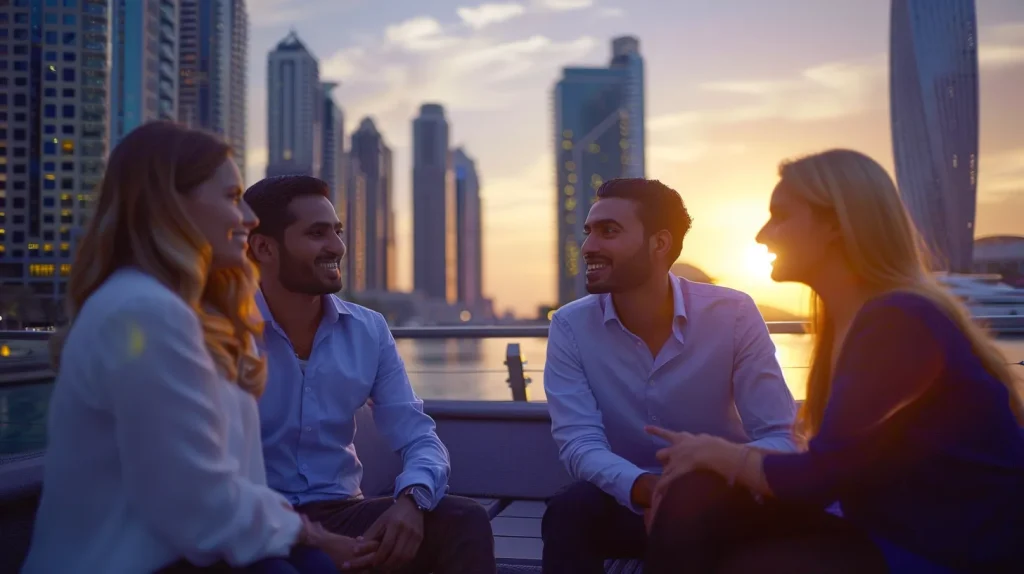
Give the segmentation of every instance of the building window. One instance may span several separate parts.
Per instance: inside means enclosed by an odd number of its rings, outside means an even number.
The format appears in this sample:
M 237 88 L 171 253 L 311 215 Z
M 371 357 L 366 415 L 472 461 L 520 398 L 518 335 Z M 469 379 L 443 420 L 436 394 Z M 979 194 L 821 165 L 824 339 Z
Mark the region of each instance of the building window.
M 76 18 L 74 14 L 64 14 L 62 20 L 64 25 L 68 26 L 72 26 L 76 24 Z
M 63 61 L 66 62 L 75 62 L 76 60 L 76 53 L 72 52 L 64 52 L 63 55 Z
M 63 97 L 68 98 L 72 98 L 76 97 L 76 90 L 73 88 L 64 88 L 63 91 Z
M 45 34 L 45 39 L 46 43 L 52 45 L 58 43 L 58 35 L 56 31 L 47 31 Z
M 49 51 L 44 54 L 45 60 L 53 62 L 57 61 L 57 52 Z M 51 72 L 55 72 L 55 68 L 52 66 L 50 66 L 49 71 Z M 56 79 L 56 76 L 51 79 Z M 52 78 L 47 77 L 48 80 Z
M 56 118 L 56 105 L 52 104 L 48 104 L 44 106 L 44 116 L 47 118 Z
M 43 153 L 49 155 L 56 155 L 56 143 L 51 141 L 43 143 Z
M 52 24 L 54 25 L 58 23 L 58 21 L 57 14 L 53 13 L 46 13 L 45 16 L 45 20 L 46 24 Z
M 63 45 L 68 46 L 72 46 L 76 44 L 77 37 L 75 32 L 64 32 L 62 40 L 63 40 Z
M 66 124 L 62 126 L 62 134 L 69 135 L 74 135 L 75 131 L 74 125 L 68 124 Z
M 63 71 L 63 77 L 64 81 L 69 82 L 75 82 L 75 70 L 72 68 L 65 68 Z
M 73 141 L 68 139 L 64 139 L 62 143 L 62 151 L 63 155 L 73 155 L 75 147 Z M 65 181 L 70 181 L 69 179 Z
M 56 97 L 57 93 L 56 88 L 46 88 L 44 91 L 44 95 L 47 97 Z
M 52 134 L 56 133 L 56 126 L 52 125 L 45 125 L 44 128 L 44 133 L 47 134 Z
M 62 110 L 63 114 L 63 118 L 68 119 L 73 119 L 75 116 L 75 105 L 71 104 L 64 105 Z

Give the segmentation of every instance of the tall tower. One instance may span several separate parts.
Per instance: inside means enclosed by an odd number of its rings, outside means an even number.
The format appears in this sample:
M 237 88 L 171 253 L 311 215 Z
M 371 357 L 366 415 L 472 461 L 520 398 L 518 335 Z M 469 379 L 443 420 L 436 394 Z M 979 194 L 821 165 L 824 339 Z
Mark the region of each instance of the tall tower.
M 0 6 L 0 29 L 8 52 L 0 60 L 0 76 L 5 80 L 0 90 L 0 216 L 0 287 L 22 291 L 32 302 L 33 313 L 26 312 L 19 320 L 50 324 L 63 318 L 62 301 L 70 269 L 77 229 L 85 223 L 91 210 L 92 193 L 101 180 L 109 144 L 108 93 L 109 8 L 107 0 L 80 0 L 76 2 L 3 2 Z
M 338 197 L 345 195 L 344 162 L 344 119 L 343 112 L 333 99 L 332 91 L 338 84 L 330 82 L 321 83 L 323 95 L 322 126 L 323 130 L 322 139 L 321 179 L 326 182 L 330 190 L 332 204 L 336 204 Z
M 268 141 L 269 155 L 267 167 L 267 176 L 298 174 L 320 177 L 322 158 L 322 92 L 319 77 L 318 61 L 305 46 L 294 31 L 284 38 L 268 56 Z
M 604 181 L 617 177 L 645 177 L 644 75 L 638 40 L 632 36 L 613 39 L 611 66 L 604 68 L 571 67 L 563 69 L 563 76 L 554 89 L 554 132 L 558 245 L 558 304 L 565 304 L 586 294 L 580 249 L 584 237 L 583 226 L 597 190 Z
M 393 241 L 393 216 L 391 194 L 391 183 L 393 176 L 391 169 L 391 153 L 371 118 L 364 118 L 351 137 L 351 153 L 353 169 L 358 169 L 365 186 L 365 213 L 364 218 L 350 222 L 350 229 L 354 230 L 360 226 L 365 233 L 365 258 L 366 290 L 390 290 L 389 277 L 390 257 L 394 256 L 390 248 Z
M 890 30 L 890 103 L 896 174 L 902 198 L 933 256 L 936 268 L 956 272 L 970 272 L 972 262 L 979 144 L 978 45 L 974 0 L 892 0 Z
M 185 125 L 219 134 L 232 146 L 234 158 L 244 177 L 246 156 L 247 86 L 247 61 L 249 25 L 245 0 L 180 0 L 179 64 L 180 76 L 178 83 L 178 120 Z
M 452 154 L 455 187 L 457 243 L 457 272 L 458 300 L 471 308 L 482 302 L 482 233 L 480 183 L 475 162 L 462 148 L 457 148 Z
M 111 42 L 112 46 L 110 84 L 110 137 L 112 146 L 137 127 L 151 120 L 178 120 L 178 49 L 179 9 L 178 0 L 161 0 L 157 2 L 136 2 L 128 0 L 114 0 L 111 10 Z
M 454 191 L 449 150 L 449 126 L 442 105 L 429 103 L 421 105 L 420 114 L 413 122 L 413 182 L 414 288 L 430 297 L 453 302 L 457 299 L 456 270 L 456 240 Z

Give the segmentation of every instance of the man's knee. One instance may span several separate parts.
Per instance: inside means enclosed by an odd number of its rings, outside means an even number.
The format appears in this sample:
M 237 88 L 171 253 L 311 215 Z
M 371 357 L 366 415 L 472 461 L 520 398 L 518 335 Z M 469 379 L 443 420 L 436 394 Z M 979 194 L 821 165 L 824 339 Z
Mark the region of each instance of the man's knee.
M 608 501 L 609 495 L 593 484 L 585 481 L 579 481 L 570 485 L 551 498 L 548 502 L 542 520 L 542 533 L 544 537 L 562 532 L 566 529 L 578 530 L 581 526 L 593 522 L 598 516 Z
M 724 478 L 713 472 L 705 470 L 697 470 L 677 478 L 665 486 L 652 529 L 652 534 L 663 527 L 677 528 L 688 522 L 702 523 L 711 517 L 730 513 L 729 509 L 735 506 L 743 495 L 736 488 L 729 485 Z
M 444 529 L 448 531 L 457 531 L 475 537 L 488 538 L 492 537 L 490 518 L 485 508 L 477 502 L 469 498 L 449 495 L 442 498 L 438 505 L 431 513 L 433 519 L 444 524 Z

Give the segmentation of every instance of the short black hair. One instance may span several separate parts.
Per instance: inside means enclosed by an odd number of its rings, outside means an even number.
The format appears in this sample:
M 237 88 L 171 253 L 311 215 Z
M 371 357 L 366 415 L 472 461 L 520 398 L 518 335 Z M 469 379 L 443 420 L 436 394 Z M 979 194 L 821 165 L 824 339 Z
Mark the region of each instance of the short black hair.
M 661 230 L 668 230 L 674 240 L 670 254 L 670 262 L 674 262 L 681 253 L 683 241 L 692 224 L 692 219 L 679 193 L 659 181 L 641 178 L 616 178 L 604 182 L 596 192 L 597 199 L 614 198 L 628 199 L 636 203 L 639 218 L 648 237 Z
M 315 177 L 303 175 L 283 175 L 263 179 L 247 189 L 243 197 L 259 220 L 259 224 L 251 233 L 269 236 L 280 241 L 286 228 L 296 220 L 288 207 L 294 199 L 306 196 L 321 196 L 330 199 L 330 191 L 327 183 Z

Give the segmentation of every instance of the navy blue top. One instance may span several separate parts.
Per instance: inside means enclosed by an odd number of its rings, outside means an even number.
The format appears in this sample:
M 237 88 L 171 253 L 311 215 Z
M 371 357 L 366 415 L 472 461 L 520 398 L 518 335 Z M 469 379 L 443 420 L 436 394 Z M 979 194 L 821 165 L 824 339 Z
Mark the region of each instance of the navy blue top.
M 770 488 L 779 500 L 826 505 L 839 500 L 844 516 L 868 531 L 871 535 L 943 566 L 974 571 L 991 571 L 1008 562 L 1024 560 L 1024 436 L 1011 411 L 1007 387 L 986 371 L 963 332 L 930 300 L 911 293 L 891 293 L 872 300 L 861 309 L 850 328 L 833 376 L 833 388 L 820 429 L 805 453 L 766 455 L 763 468 Z

